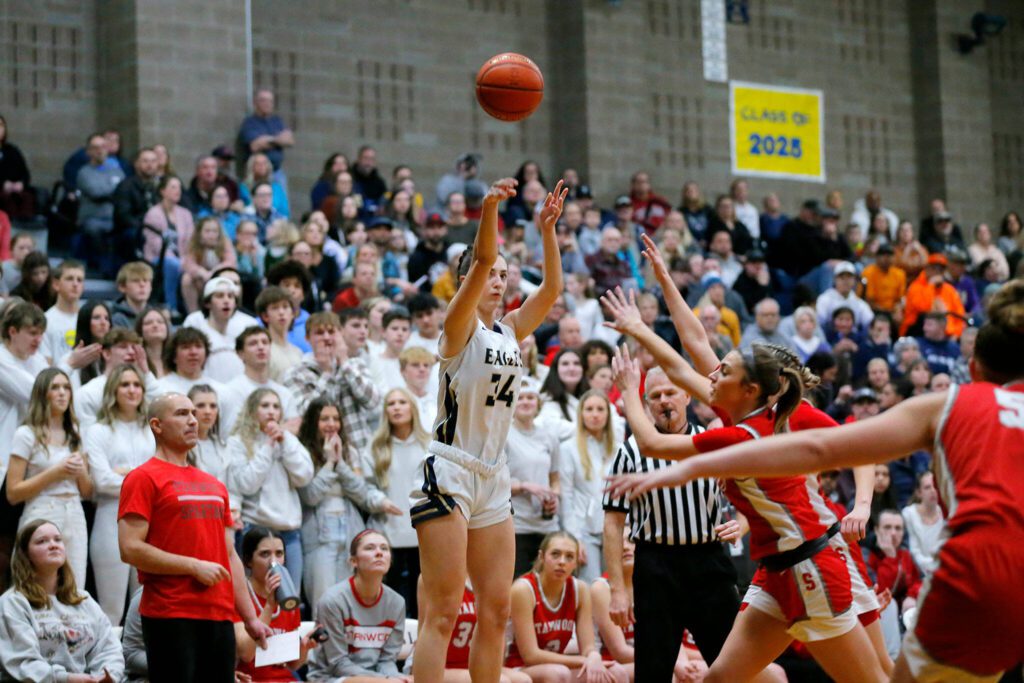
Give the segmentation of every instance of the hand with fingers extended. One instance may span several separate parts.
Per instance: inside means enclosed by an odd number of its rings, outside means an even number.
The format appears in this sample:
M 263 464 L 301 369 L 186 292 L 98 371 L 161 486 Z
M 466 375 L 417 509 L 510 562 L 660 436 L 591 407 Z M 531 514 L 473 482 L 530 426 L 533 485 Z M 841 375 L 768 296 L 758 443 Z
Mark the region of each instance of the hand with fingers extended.
M 542 232 L 549 232 L 554 230 L 558 220 L 561 215 L 565 199 L 568 193 L 568 188 L 563 188 L 564 184 L 564 180 L 559 180 L 554 190 L 547 195 L 539 215 Z
M 612 318 L 602 324 L 622 334 L 635 336 L 646 327 L 636 303 L 636 295 L 634 290 L 630 290 L 628 297 L 620 286 L 608 291 L 601 298 L 601 302 Z
M 645 248 L 642 252 L 642 256 L 648 261 L 657 280 L 660 282 L 671 281 L 671 276 L 670 271 L 656 243 L 645 233 L 640 236 Z
M 516 195 L 516 188 L 519 182 L 513 178 L 504 178 L 493 183 L 483 200 L 485 205 L 490 204 L 492 205 L 513 197 Z
M 640 365 L 638 360 L 631 358 L 628 348 L 624 344 L 621 348 L 617 348 L 612 363 L 615 384 L 624 395 L 628 392 L 639 392 L 641 377 Z

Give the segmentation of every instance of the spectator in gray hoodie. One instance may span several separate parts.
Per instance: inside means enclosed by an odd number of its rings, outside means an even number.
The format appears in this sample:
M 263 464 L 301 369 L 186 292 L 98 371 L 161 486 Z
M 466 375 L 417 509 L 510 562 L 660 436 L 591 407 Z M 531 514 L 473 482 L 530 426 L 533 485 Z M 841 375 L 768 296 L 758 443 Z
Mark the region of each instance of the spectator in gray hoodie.
M 107 164 L 108 143 L 102 134 L 94 134 L 89 137 L 86 149 L 90 161 L 77 172 L 76 182 L 81 196 L 78 214 L 78 223 L 82 233 L 77 243 L 76 256 L 91 258 L 89 265 L 101 267 L 107 277 L 113 277 L 113 253 L 109 239 L 104 239 L 112 232 L 114 211 L 113 194 L 126 175 L 119 165 Z

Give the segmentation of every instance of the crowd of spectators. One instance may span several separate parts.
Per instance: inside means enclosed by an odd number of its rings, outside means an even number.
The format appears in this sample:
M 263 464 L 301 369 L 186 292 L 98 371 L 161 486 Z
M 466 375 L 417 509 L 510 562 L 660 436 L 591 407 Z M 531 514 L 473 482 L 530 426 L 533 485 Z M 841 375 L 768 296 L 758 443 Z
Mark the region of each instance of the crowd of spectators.
M 321 598 L 353 572 L 348 543 L 365 527 L 386 531 L 393 561 L 384 579 L 415 617 L 418 558 L 405 499 L 436 414 L 438 339 L 459 256 L 473 242 L 486 185 L 479 155 L 465 154 L 435 183 L 395 160 L 386 177 L 371 146 L 329 155 L 306 203 L 289 203 L 286 155 L 296 136 L 274 112 L 273 94 L 261 89 L 237 136 L 241 159 L 225 144 L 197 160 L 191 175 L 175 170 L 163 145 L 140 148 L 126 161 L 116 131 L 93 134 L 66 162 L 62 182 L 76 206 L 69 257 L 55 265 L 18 226 L 39 213 L 28 162 L 0 116 L 0 253 L 4 302 L 0 330 L 0 413 L 6 530 L 0 552 L 15 571 L 11 591 L 1 599 L 0 664 L 6 675 L 44 665 L 100 676 L 110 664 L 109 627 L 121 624 L 137 580 L 114 546 L 119 485 L 154 449 L 145 418 L 147 402 L 167 391 L 190 396 L 201 428 L 194 463 L 227 484 L 240 533 L 259 527 L 281 542 L 288 571 L 315 615 Z M 709 201 L 697 181 L 683 183 L 678 204 L 657 193 L 647 172 L 634 172 L 629 187 L 606 208 L 573 169 L 560 172 L 570 192 L 557 233 L 567 288 L 542 326 L 521 345 L 527 370 L 509 443 L 519 571 L 529 570 L 544 534 L 562 528 L 580 538 L 581 575 L 601 576 L 601 480 L 626 429 L 609 367 L 618 335 L 603 323 L 599 296 L 616 287 L 636 291 L 643 320 L 676 349 L 681 345 L 641 251 L 644 233 L 659 244 L 676 286 L 697 315 L 718 355 L 763 341 L 789 346 L 822 381 L 810 398 L 840 422 L 867 419 L 909 397 L 970 381 L 970 359 L 986 302 L 1002 282 L 1023 272 L 1024 237 L 1020 215 L 1010 210 L 998 222 L 961 226 L 940 198 L 918 223 L 889 209 L 875 189 L 849 206 L 837 190 L 803 202 L 791 216 L 767 186 L 759 208 L 745 179 Z M 911 610 L 922 577 L 933 571 L 942 523 L 926 452 L 877 468 L 872 533 L 863 548 L 879 584 L 893 593 L 901 610 Z M 504 311 L 513 311 L 540 282 L 542 256 L 536 215 L 551 184 L 537 163 L 525 161 L 515 174 L 519 192 L 502 210 L 501 248 L 509 267 Z M 70 609 L 97 644 L 94 658 L 55 652 L 43 632 Z M 53 541 L 54 525 L 25 526 L 37 518 L 54 523 L 66 546 L 67 568 L 53 569 L 26 547 Z M 853 484 L 849 471 L 825 474 L 824 490 L 838 505 L 852 506 Z M 82 301 L 86 274 L 114 279 L 119 296 L 113 301 Z M 707 425 L 715 415 L 695 401 L 690 420 Z M 645 372 L 654 361 L 637 347 Z M 254 577 L 265 594 L 265 566 Z M 14 549 L 15 526 L 24 532 Z

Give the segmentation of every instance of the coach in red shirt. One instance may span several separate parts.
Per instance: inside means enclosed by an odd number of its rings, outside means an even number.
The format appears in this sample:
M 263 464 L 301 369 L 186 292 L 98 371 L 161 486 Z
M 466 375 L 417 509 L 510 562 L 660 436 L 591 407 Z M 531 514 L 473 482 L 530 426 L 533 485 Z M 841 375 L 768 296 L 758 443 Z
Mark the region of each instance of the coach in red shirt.
M 263 645 L 272 631 L 258 619 L 248 595 L 244 568 L 234 549 L 232 524 L 227 490 L 220 481 L 188 463 L 187 456 L 198 440 L 198 426 L 192 401 L 181 394 L 168 394 L 155 400 L 147 416 L 157 444 L 155 456 L 128 474 L 122 485 L 119 509 L 119 545 L 122 560 L 136 568 L 144 588 L 140 610 L 150 681 L 182 683 L 203 681 L 234 682 L 235 650 L 233 623 L 236 608 L 249 634 Z

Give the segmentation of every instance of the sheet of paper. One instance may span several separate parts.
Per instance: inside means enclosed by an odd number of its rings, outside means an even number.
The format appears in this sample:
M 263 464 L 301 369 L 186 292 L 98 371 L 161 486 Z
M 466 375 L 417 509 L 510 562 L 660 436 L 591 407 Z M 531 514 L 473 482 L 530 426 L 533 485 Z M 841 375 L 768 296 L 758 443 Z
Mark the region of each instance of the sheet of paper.
M 297 660 L 300 653 L 300 636 L 296 630 L 267 638 L 267 649 L 256 648 L 255 667 L 267 666 Z

